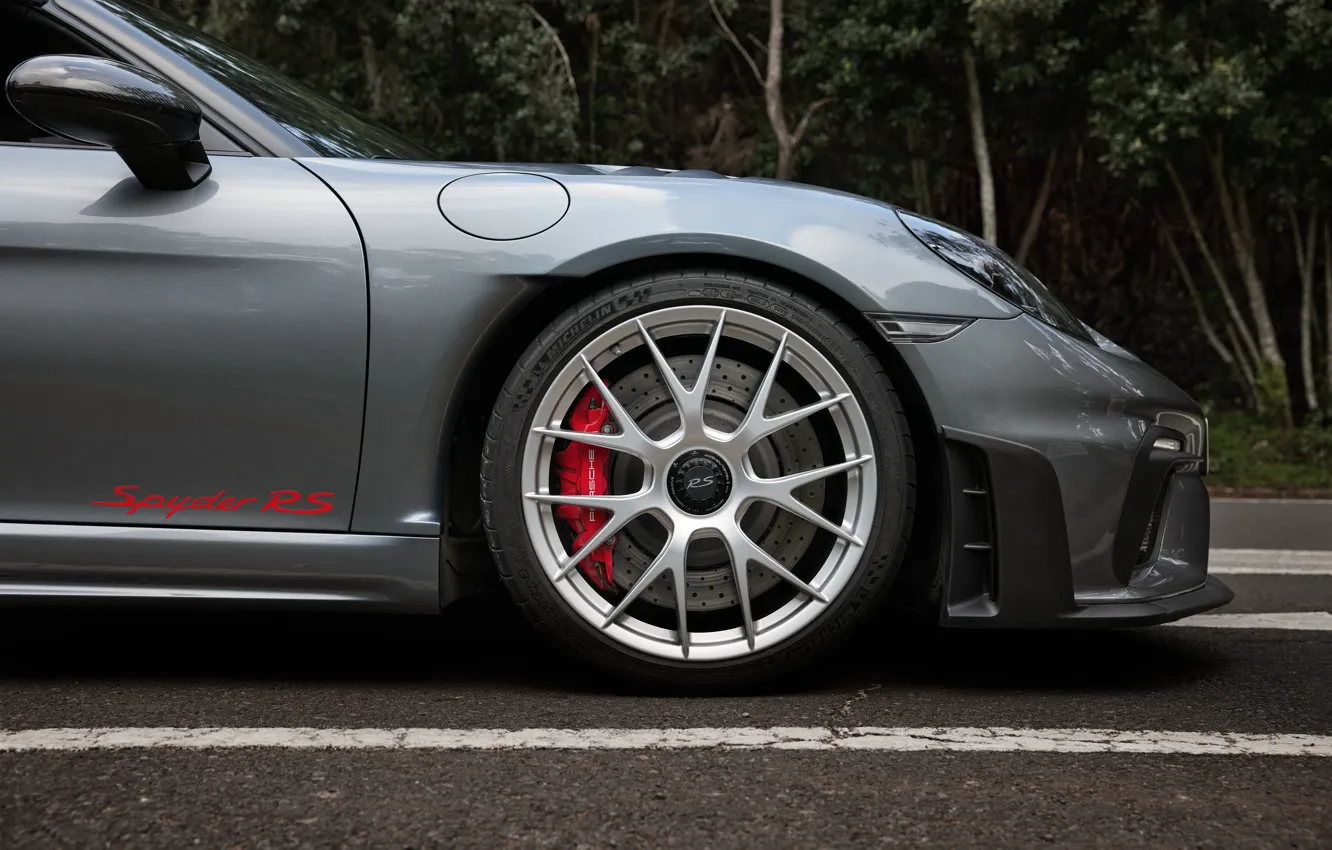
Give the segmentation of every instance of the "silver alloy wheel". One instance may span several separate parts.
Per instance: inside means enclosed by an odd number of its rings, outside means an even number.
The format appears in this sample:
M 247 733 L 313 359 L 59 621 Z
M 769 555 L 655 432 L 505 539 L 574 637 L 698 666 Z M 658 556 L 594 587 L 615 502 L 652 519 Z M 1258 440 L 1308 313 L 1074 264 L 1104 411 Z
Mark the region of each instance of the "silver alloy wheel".
M 663 308 L 618 324 L 589 343 L 561 369 L 538 404 L 524 447 L 520 470 L 525 525 L 541 565 L 562 597 L 578 615 L 626 647 L 664 658 L 709 661 L 738 658 L 771 647 L 807 627 L 845 589 L 865 553 L 877 502 L 876 469 L 868 421 L 841 373 L 809 342 L 780 324 L 745 310 L 707 306 Z M 634 493 L 591 496 L 562 495 L 550 489 L 556 445 L 565 439 L 601 447 L 636 458 L 642 465 L 641 486 Z M 689 628 L 687 557 L 691 542 L 705 538 L 718 538 L 728 553 L 740 610 L 738 625 L 709 630 Z M 596 590 L 577 565 L 598 546 L 645 515 L 665 527 L 665 543 L 627 591 L 617 598 Z M 708 391 L 723 340 L 770 353 L 770 361 L 737 428 L 721 431 L 704 420 L 716 418 Z M 749 537 L 741 527 L 747 511 L 757 502 L 775 506 L 831 536 L 822 561 L 800 567 L 803 578 Z M 675 430 L 660 439 L 649 436 L 609 388 L 602 375 L 633 356 L 654 364 L 678 414 Z M 822 465 L 775 477 L 759 477 L 750 451 L 794 423 L 803 423 L 818 414 L 836 451 L 825 454 Z M 562 503 L 608 511 L 611 518 L 579 552 L 570 552 L 552 508 Z M 618 428 L 614 434 L 566 431 L 565 417 L 589 384 L 597 388 Z M 675 592 L 674 629 L 654 624 L 629 610 L 651 583 L 667 575 Z M 730 487 L 707 502 L 692 502 L 671 493 L 671 479 L 719 466 Z M 748 570 L 751 564 L 778 577 L 791 591 L 789 599 L 754 618 Z M 844 475 L 845 491 L 839 518 L 829 518 L 796 497 L 797 489 Z M 770 416 L 777 394 L 790 395 L 778 385 L 781 366 L 818 399 Z M 687 344 L 699 341 L 698 370 L 687 388 L 662 348 Z

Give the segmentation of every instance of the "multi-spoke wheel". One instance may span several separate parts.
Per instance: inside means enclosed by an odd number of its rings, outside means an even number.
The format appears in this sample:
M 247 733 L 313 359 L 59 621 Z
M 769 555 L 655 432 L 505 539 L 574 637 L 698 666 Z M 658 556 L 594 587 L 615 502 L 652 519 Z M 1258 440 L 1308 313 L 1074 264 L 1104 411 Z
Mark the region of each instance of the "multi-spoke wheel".
M 710 684 L 769 676 L 808 660 L 870 610 L 884 592 L 903 550 L 912 510 L 912 457 L 904 418 L 888 380 L 863 344 L 826 311 L 770 284 L 713 274 L 644 281 L 611 290 L 557 319 L 517 365 L 493 415 L 483 468 L 483 493 L 492 545 L 507 584 L 534 621 L 550 629 L 579 654 L 623 672 L 685 684 Z

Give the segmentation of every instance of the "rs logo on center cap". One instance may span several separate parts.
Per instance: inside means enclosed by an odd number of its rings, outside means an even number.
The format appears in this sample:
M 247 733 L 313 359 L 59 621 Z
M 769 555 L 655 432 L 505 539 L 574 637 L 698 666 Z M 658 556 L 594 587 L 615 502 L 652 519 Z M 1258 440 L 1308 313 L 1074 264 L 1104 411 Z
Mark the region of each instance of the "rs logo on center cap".
M 726 502 L 731 492 L 731 474 L 725 462 L 714 453 L 700 449 L 687 452 L 679 457 L 672 465 L 668 477 L 668 490 L 676 506 L 687 513 L 695 515 L 704 515 L 714 512 Z

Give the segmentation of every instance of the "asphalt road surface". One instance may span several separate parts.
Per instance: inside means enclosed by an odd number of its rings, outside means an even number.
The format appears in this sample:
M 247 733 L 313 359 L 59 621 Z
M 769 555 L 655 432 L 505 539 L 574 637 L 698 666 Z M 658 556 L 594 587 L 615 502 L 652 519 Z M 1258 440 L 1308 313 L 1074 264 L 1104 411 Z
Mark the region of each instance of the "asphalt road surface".
M 349 616 L 36 609 L 0 614 L 0 847 L 253 848 L 328 847 L 738 848 L 825 847 L 1332 847 L 1332 570 L 1303 562 L 1297 575 L 1278 571 L 1227 576 L 1238 597 L 1224 615 L 1299 614 L 1265 621 L 1239 617 L 1119 633 L 942 633 L 886 624 L 817 675 L 778 691 L 741 697 L 685 699 L 621 689 L 552 657 L 500 603 L 472 604 L 438 620 Z M 788 742 L 732 748 L 679 743 L 710 730 Z M 400 729 L 456 730 L 452 744 L 403 748 Z M 229 737 L 230 744 L 162 745 L 179 727 Z M 587 748 L 571 749 L 531 730 L 578 729 Z M 133 747 L 112 746 L 91 730 L 109 727 L 136 738 Z M 338 737 L 337 749 L 299 743 L 310 727 Z M 1130 743 L 1105 744 L 1107 734 L 1077 730 L 1122 730 L 1137 733 Z M 476 730 L 514 730 L 503 747 Z M 908 728 L 910 733 L 865 732 L 866 727 Z
M 1332 550 L 1332 500 L 1239 499 L 1213 499 L 1211 503 L 1211 547 L 1216 548 L 1247 548 L 1313 550 Z

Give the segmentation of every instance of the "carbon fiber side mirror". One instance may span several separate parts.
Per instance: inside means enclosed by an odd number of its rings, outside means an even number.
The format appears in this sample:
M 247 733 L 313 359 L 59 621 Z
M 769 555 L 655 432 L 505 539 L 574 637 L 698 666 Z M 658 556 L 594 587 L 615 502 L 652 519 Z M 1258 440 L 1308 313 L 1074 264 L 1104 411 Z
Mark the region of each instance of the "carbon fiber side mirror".
M 14 68 L 4 86 L 10 103 L 22 117 L 54 134 L 80 142 L 111 147 L 121 156 L 139 181 L 148 189 L 181 190 L 195 187 L 210 175 L 212 168 L 198 136 L 202 119 L 201 108 L 189 95 L 168 80 L 123 63 L 89 56 L 69 55 L 49 55 L 31 58 Z

